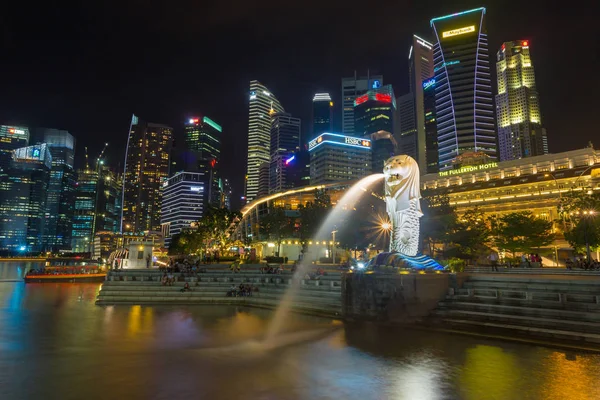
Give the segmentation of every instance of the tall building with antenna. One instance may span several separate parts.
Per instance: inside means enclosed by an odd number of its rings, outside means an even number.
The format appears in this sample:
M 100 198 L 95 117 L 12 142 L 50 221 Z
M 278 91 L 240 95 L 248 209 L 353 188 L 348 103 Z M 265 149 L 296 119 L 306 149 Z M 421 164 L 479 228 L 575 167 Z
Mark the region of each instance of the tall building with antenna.
M 354 136 L 360 136 L 360 133 L 355 133 L 355 126 L 354 103 L 357 97 L 365 94 L 368 90 L 375 89 L 379 89 L 384 85 L 383 76 L 381 75 L 371 75 L 369 70 L 367 72 L 367 76 L 358 76 L 355 70 L 354 76 L 350 77 L 342 78 L 342 131 L 345 135 Z
M 274 114 L 285 112 L 283 107 L 271 91 L 257 80 L 250 81 L 249 102 L 248 152 L 245 200 L 248 202 L 254 200 L 257 196 L 259 191 L 260 169 L 262 164 L 270 165 L 270 153 L 271 119 Z

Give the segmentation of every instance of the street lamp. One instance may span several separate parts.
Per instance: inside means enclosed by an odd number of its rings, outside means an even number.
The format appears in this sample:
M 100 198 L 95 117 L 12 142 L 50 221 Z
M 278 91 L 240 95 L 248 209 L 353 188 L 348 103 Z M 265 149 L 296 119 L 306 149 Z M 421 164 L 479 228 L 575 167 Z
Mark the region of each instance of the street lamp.
M 590 262 L 591 256 L 590 248 L 589 243 L 589 238 L 588 234 L 590 227 L 590 223 L 589 219 L 594 217 L 596 213 L 594 210 L 586 210 L 584 211 L 583 212 L 583 217 L 586 222 L 585 221 L 584 237 L 586 244 L 586 258 L 588 263 Z
M 386 221 L 382 223 L 381 223 L 380 227 L 382 231 L 386 234 L 388 234 L 391 232 L 392 226 L 390 222 Z M 384 237 L 384 242 L 385 240 L 385 235 Z M 385 250 L 385 246 L 384 247 L 384 252 Z M 383 244 L 385 245 L 385 243 Z

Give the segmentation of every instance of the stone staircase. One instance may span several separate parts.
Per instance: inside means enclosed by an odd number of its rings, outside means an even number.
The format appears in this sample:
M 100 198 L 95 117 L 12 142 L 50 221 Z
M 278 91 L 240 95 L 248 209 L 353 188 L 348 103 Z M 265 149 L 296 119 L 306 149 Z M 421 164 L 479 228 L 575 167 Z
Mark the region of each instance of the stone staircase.
M 129 270 L 116 272 L 111 271 L 102 286 L 96 301 L 97 305 L 128 304 L 230 304 L 271 308 L 276 308 L 291 284 L 291 274 L 272 275 L 253 272 L 234 273 L 228 272 L 213 272 L 197 274 L 193 276 L 183 276 L 176 274 L 178 280 L 171 286 L 163 286 L 160 282 L 163 273 L 150 270 Z M 292 307 L 296 311 L 327 316 L 339 317 L 341 313 L 341 281 L 339 275 L 322 276 L 320 280 L 301 280 Z M 248 297 L 226 297 L 232 283 L 238 287 L 240 283 L 249 284 L 258 287 L 259 291 Z M 186 282 L 190 283 L 191 291 L 181 292 Z
M 445 300 L 441 301 L 433 314 L 433 320 L 453 329 L 475 332 L 499 334 L 510 337 L 532 337 L 562 341 L 575 344 L 589 343 L 595 347 L 600 346 L 600 277 L 596 276 L 518 275 L 489 274 L 491 275 L 472 275 L 466 280 L 461 288 L 448 295 Z

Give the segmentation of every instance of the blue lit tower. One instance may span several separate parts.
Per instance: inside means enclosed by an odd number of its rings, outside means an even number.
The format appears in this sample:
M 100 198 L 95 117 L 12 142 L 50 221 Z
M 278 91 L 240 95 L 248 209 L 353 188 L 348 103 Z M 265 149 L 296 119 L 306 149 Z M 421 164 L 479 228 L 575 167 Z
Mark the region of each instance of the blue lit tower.
M 470 10 L 432 19 L 431 24 L 437 39 L 434 49 L 434 64 L 439 161 L 440 170 L 452 169 L 452 160 L 464 152 L 481 152 L 493 159 L 497 159 L 497 150 L 494 111 L 490 75 L 490 67 L 485 20 L 485 7 Z

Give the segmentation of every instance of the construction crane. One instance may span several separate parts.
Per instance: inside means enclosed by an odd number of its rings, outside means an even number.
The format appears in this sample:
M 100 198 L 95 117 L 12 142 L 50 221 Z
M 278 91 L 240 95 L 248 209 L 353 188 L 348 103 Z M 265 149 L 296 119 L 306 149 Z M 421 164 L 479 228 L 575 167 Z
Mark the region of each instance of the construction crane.
M 97 159 L 96 166 L 96 170 L 99 170 L 101 162 L 101 160 L 106 149 L 108 145 L 108 142 L 106 142 L 104 146 Z M 86 161 L 87 159 L 87 149 L 86 151 Z M 86 162 L 87 164 L 87 161 Z

